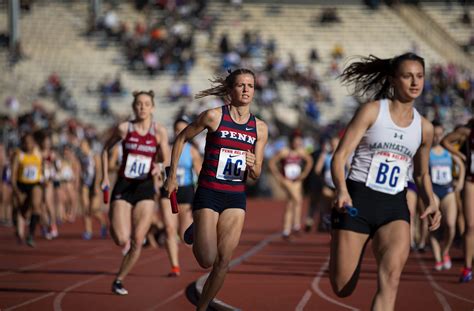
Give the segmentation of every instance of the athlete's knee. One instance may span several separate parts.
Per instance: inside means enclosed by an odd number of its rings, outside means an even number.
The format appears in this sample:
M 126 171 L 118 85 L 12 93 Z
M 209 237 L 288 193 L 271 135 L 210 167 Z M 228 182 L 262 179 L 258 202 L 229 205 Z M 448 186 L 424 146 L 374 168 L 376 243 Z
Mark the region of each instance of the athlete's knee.
M 207 269 L 213 266 L 214 263 L 216 259 L 216 257 L 215 253 L 211 251 L 205 252 L 200 251 L 193 247 L 193 251 L 196 259 L 201 268 Z
M 466 220 L 465 230 L 465 234 L 468 235 L 474 235 L 474 222 L 467 222 Z
M 177 230 L 175 226 L 171 225 L 167 225 L 165 228 L 167 239 L 176 238 L 177 232 Z
M 144 237 L 142 236 L 138 237 L 135 237 L 130 240 L 130 250 L 133 252 L 141 251 L 142 247 L 143 247 Z
M 396 291 L 400 282 L 400 279 L 401 273 L 403 269 L 403 265 L 399 264 L 395 264 L 390 267 L 380 272 L 381 273 L 380 278 L 379 278 L 384 287 L 389 289 L 392 291 Z
M 230 257 L 226 256 L 217 256 L 217 257 L 213 265 L 213 269 L 222 272 L 226 272 L 229 270 L 230 266 L 230 261 L 231 261 Z
M 122 247 L 126 245 L 130 240 L 130 236 L 120 232 L 116 232 L 112 229 L 111 228 L 110 232 L 113 239 L 116 245 Z

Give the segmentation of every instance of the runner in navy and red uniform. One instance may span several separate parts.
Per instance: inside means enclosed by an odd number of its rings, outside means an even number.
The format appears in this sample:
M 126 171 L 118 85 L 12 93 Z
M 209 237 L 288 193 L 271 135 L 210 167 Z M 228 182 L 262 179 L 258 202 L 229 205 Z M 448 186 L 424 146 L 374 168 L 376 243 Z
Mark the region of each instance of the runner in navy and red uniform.
M 130 249 L 126 252 L 116 278 L 112 286 L 112 291 L 119 295 L 125 295 L 129 292 L 123 287 L 122 282 L 137 261 L 140 255 L 144 239 L 149 229 L 154 211 L 155 184 L 159 175 L 157 160 L 164 161 L 169 149 L 167 132 L 164 127 L 153 122 L 152 115 L 154 108 L 154 91 L 133 92 L 134 100 L 132 105 L 135 116 L 135 120 L 120 123 L 106 143 L 102 155 L 102 163 L 103 179 L 101 183 L 102 189 L 110 187 L 108 171 L 109 150 L 120 140 L 122 140 L 123 152 L 123 158 L 116 183 L 112 192 L 109 216 L 111 225 L 111 234 L 116 244 L 120 246 L 126 246 L 130 242 Z
M 466 162 L 466 171 L 464 189 L 464 215 L 466 224 L 464 237 L 465 265 L 461 272 L 460 281 L 462 283 L 468 282 L 472 280 L 472 264 L 474 256 L 474 118 L 472 118 L 467 125 L 458 128 L 446 136 L 442 141 L 442 145 L 453 154 L 458 156 Z M 463 146 L 462 150 L 457 150 L 454 145 L 456 142 Z
M 247 69 L 239 69 L 232 72 L 225 78 L 214 80 L 219 85 L 198 93 L 197 98 L 213 95 L 225 98 L 230 105 L 204 111 L 197 120 L 186 127 L 176 138 L 172 153 L 170 173 L 164 187 L 170 192 L 178 190 L 177 175 L 178 162 L 185 143 L 206 129 L 208 130 L 204 160 L 193 205 L 193 216 L 194 224 L 185 232 L 185 242 L 190 243 L 194 242 L 193 251 L 198 262 L 204 268 L 212 268 L 197 306 L 197 310 L 205 310 L 223 284 L 233 252 L 238 244 L 243 226 L 246 206 L 245 181 L 248 177 L 255 179 L 260 176 L 262 165 L 264 148 L 268 138 L 267 125 L 249 112 L 254 93 L 255 76 L 253 72 Z
M 287 202 L 283 220 L 282 239 L 289 239 L 292 233 L 297 234 L 301 228 L 301 216 L 303 200 L 303 181 L 310 172 L 313 162 L 312 158 L 308 152 L 303 148 L 303 139 L 301 131 L 295 130 L 289 138 L 289 147 L 283 148 L 269 160 L 269 167 L 272 174 L 286 193 L 287 197 Z

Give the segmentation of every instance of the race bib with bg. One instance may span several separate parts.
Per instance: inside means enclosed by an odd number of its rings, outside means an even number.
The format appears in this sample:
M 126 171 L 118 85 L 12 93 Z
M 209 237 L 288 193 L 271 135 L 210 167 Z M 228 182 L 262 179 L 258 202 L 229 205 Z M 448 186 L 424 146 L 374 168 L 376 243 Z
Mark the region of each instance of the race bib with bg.
M 379 151 L 375 153 L 371 163 L 366 183 L 366 186 L 374 190 L 389 194 L 396 194 L 403 191 L 406 183 L 408 168 L 411 160 L 409 157 L 386 151 Z
M 127 157 L 127 160 L 124 172 L 125 177 L 132 179 L 146 179 L 150 171 L 151 167 L 152 158 L 147 156 L 139 155 L 130 153 Z
M 220 150 L 219 159 L 216 176 L 217 179 L 229 181 L 243 181 L 246 168 L 246 151 L 222 148 Z

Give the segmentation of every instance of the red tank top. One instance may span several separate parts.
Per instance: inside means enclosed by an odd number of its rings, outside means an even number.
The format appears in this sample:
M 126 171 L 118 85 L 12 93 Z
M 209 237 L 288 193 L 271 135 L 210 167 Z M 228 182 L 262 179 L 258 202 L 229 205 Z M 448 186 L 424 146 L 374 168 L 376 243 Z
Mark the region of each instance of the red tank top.
M 221 121 L 216 131 L 207 133 L 205 152 L 203 166 L 199 176 L 198 186 L 218 191 L 227 192 L 245 192 L 246 168 L 246 163 L 245 152 L 248 150 L 254 152 L 257 136 L 256 121 L 255 117 L 251 114 L 246 124 L 239 124 L 234 122 L 230 115 L 228 106 L 222 106 L 222 116 Z
M 283 176 L 288 179 L 291 180 L 295 180 L 300 176 L 302 172 L 303 158 L 299 155 L 298 154 L 291 151 L 290 151 L 289 155 L 285 158 L 281 160 L 281 168 Z
M 148 132 L 142 136 L 135 130 L 132 122 L 129 122 L 128 131 L 125 138 L 122 142 L 123 153 L 123 157 L 119 173 L 124 178 L 135 180 L 143 180 L 151 177 L 152 164 L 155 158 L 159 148 L 155 132 L 155 124 L 153 121 Z

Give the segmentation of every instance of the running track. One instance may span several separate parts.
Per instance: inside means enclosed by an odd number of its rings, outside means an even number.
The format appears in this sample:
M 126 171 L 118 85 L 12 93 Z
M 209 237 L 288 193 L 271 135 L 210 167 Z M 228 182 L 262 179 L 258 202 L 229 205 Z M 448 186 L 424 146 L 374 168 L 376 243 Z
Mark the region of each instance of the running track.
M 79 221 L 76 225 L 64 225 L 57 240 L 47 241 L 37 238 L 37 249 L 18 246 L 14 241 L 11 228 L 0 228 L 0 310 L 110 310 L 194 310 L 188 298 L 195 287 L 195 281 L 202 281 L 206 271 L 199 268 L 193 259 L 191 249 L 180 245 L 182 273 L 180 278 L 166 278 L 169 265 L 164 249 L 145 249 L 140 260 L 124 283 L 131 294 L 124 297 L 115 296 L 110 291 L 111 282 L 120 260 L 120 249 L 114 246 L 111 240 L 101 240 L 83 241 L 79 238 L 82 227 Z M 232 268 L 218 297 L 227 304 L 246 310 L 368 310 L 376 286 L 376 265 L 368 247 L 358 286 L 354 294 L 347 299 L 338 299 L 332 294 L 327 273 L 329 237 L 323 234 L 303 234 L 289 242 L 282 241 L 277 233 L 282 215 L 283 203 L 269 200 L 251 200 L 249 204 L 245 228 Z M 474 310 L 474 283 L 459 285 L 457 279 L 461 264 L 461 251 L 455 248 L 453 254 L 454 268 L 447 272 L 432 272 L 431 254 L 411 254 L 402 277 L 396 310 Z

